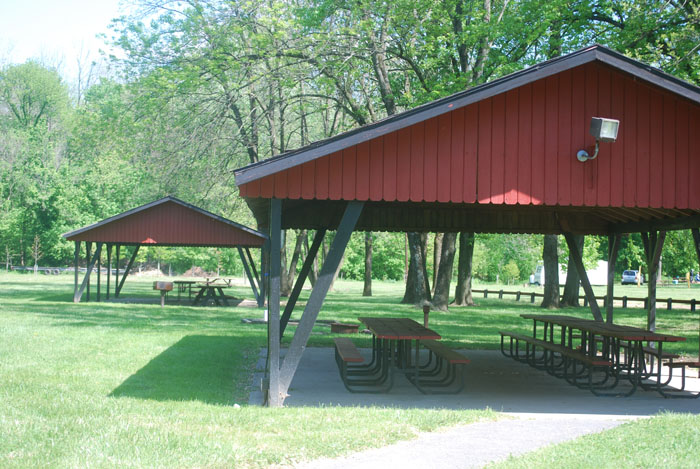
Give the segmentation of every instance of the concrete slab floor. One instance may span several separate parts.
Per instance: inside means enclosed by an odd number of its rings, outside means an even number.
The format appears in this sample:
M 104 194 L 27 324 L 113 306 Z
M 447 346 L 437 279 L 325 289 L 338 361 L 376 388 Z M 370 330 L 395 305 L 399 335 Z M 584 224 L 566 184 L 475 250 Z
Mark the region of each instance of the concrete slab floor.
M 391 391 L 385 394 L 350 393 L 343 387 L 334 358 L 333 348 L 307 348 L 304 353 L 284 404 L 288 406 L 373 406 L 411 408 L 489 409 L 527 418 L 529 416 L 570 419 L 580 417 L 588 420 L 598 417 L 605 419 L 625 419 L 652 415 L 662 411 L 700 413 L 700 399 L 666 399 L 656 392 L 639 390 L 630 397 L 599 397 L 586 390 L 579 389 L 541 371 L 503 356 L 500 351 L 462 350 L 463 354 L 472 360 L 465 368 L 466 387 L 461 393 L 452 395 L 426 395 L 421 393 L 399 373 L 394 374 L 395 383 Z M 687 390 L 700 391 L 700 382 L 695 371 L 688 371 L 694 378 L 688 379 Z M 361 350 L 368 360 L 369 350 Z

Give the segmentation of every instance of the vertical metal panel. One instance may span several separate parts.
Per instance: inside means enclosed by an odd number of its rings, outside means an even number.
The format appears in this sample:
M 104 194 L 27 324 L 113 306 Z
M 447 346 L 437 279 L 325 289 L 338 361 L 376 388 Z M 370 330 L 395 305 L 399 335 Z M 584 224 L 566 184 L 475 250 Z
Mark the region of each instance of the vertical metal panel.
M 301 166 L 296 166 L 289 169 L 288 172 L 287 187 L 288 197 L 291 199 L 299 199 L 301 195 L 302 173 Z
M 555 205 L 557 201 L 558 154 L 559 110 L 558 76 L 553 76 L 546 79 L 546 86 L 545 149 L 545 182 L 544 180 L 545 192 L 544 203 L 547 205 Z
M 663 153 L 665 157 L 663 160 L 663 177 L 662 182 L 663 186 L 662 197 L 662 207 L 667 208 L 673 208 L 675 200 L 675 175 L 676 163 L 675 159 L 676 145 L 676 135 L 675 131 L 676 123 L 675 107 L 676 103 L 674 98 L 667 95 L 663 97 L 663 113 L 664 117 L 663 126 Z
M 530 204 L 531 200 L 532 152 L 532 86 L 528 84 L 519 89 L 518 126 L 518 169 L 517 173 L 518 183 L 517 187 L 518 193 L 518 198 L 517 203 L 522 204 Z
M 478 169 L 477 165 L 478 157 L 478 139 L 479 135 L 478 128 L 478 104 L 472 104 L 465 109 L 464 130 L 464 140 L 465 144 L 464 149 L 464 173 L 462 198 L 464 203 L 474 203 L 477 199 L 477 181 Z
M 573 158 L 577 151 L 585 148 L 585 135 L 588 131 L 585 114 L 585 75 L 579 70 L 574 70 L 572 76 L 572 108 L 571 133 Z M 571 174 L 570 181 L 571 186 L 570 193 L 571 197 L 570 201 L 572 205 L 579 206 L 583 205 L 584 192 L 585 165 L 575 160 L 570 165 Z
M 611 162 L 611 156 L 612 144 L 601 143 L 601 147 L 603 151 L 602 157 L 597 159 L 597 167 L 598 171 L 597 175 L 598 187 L 596 191 L 597 201 L 598 206 L 610 206 Z M 598 72 L 598 91 L 597 116 L 607 117 L 611 117 L 611 75 L 609 71 L 601 68 Z M 566 160 L 580 163 L 576 160 L 572 158 Z M 575 151 L 569 154 L 574 155 Z
M 606 151 L 610 151 L 610 206 L 622 206 L 624 195 L 624 155 L 625 139 L 622 132 L 624 128 L 628 126 L 624 118 L 624 83 L 620 74 L 616 74 L 612 82 L 611 117 L 620 120 L 620 126 L 618 135 L 618 139 L 614 144 L 606 145 Z M 588 126 L 584 132 L 589 133 Z M 589 126 L 589 120 L 584 123 Z
M 369 142 L 363 142 L 356 146 L 356 188 L 354 197 L 360 200 L 369 200 L 369 195 L 370 176 L 369 171 Z
M 638 154 L 637 156 L 636 126 L 637 122 L 636 84 L 630 79 L 626 77 L 624 86 L 625 90 L 624 120 L 625 126 L 622 130 L 625 141 L 624 154 L 624 180 L 623 203 L 626 206 L 634 206 L 637 187 L 637 174 L 636 167 Z
M 459 203 L 463 202 L 464 171 L 465 159 L 465 153 L 464 108 L 453 112 L 452 116 L 450 134 L 450 162 L 449 169 L 450 187 L 449 198 L 452 202 Z
M 397 152 L 397 200 L 402 202 L 409 201 L 411 185 L 411 142 L 412 128 L 405 128 L 398 131 Z
M 591 119 L 596 113 L 598 88 L 597 83 L 597 71 L 595 67 L 588 64 L 584 66 L 585 74 L 585 118 L 584 122 L 585 130 L 585 147 L 589 150 L 589 154 L 593 154 L 595 142 L 593 138 L 588 131 L 588 127 Z M 598 160 L 594 159 L 584 163 L 584 203 L 587 207 L 595 205 L 597 195 L 596 191 L 597 187 L 597 174 Z
M 649 206 L 650 176 L 650 165 L 649 161 L 650 155 L 650 146 L 649 141 L 652 130 L 650 127 L 650 115 L 649 108 L 650 104 L 649 87 L 641 85 L 637 89 L 637 126 L 636 130 L 637 148 L 637 192 L 635 200 L 637 206 Z
M 504 204 L 504 195 L 505 189 L 504 185 L 505 175 L 505 144 L 504 140 L 505 132 L 505 95 L 501 94 L 494 97 L 493 101 L 491 127 L 491 167 L 490 171 L 491 177 L 491 203 L 498 204 Z
M 315 183 L 315 161 L 310 161 L 301 166 L 302 176 L 301 198 L 305 199 L 312 199 L 316 196 Z
M 270 198 L 273 196 L 274 182 L 274 176 L 268 176 L 261 179 L 260 195 L 264 198 Z
M 424 146 L 424 123 L 421 122 L 411 127 L 410 150 L 410 155 L 411 167 L 410 176 L 409 199 L 415 202 L 423 200 L 423 168 Z
M 517 183 L 518 185 L 518 142 L 519 94 L 517 89 L 509 91 L 506 95 L 505 135 L 504 142 L 505 147 L 504 154 L 504 202 L 507 204 L 514 204 L 518 202 Z
M 329 198 L 332 200 L 339 200 L 342 198 L 343 166 L 343 158 L 344 160 L 343 152 L 339 152 L 331 155 L 330 162 L 330 167 L 328 187 L 329 193 Z
M 439 202 L 449 202 L 451 195 L 451 185 L 452 179 L 451 175 L 452 165 L 452 113 L 443 115 L 438 118 L 437 142 L 436 191 L 436 200 Z
M 437 200 L 437 168 L 438 160 L 437 156 L 438 150 L 438 118 L 433 118 L 425 121 L 424 142 L 423 165 L 423 191 L 422 200 L 429 202 L 433 202 Z
M 397 133 L 395 132 L 383 137 L 383 152 L 381 156 L 383 167 L 383 199 L 387 201 L 396 201 L 397 199 Z
M 343 199 L 348 200 L 353 200 L 355 197 L 357 188 L 356 185 L 356 153 L 357 147 L 350 147 L 350 148 L 343 150 L 342 184 L 342 191 Z
M 478 104 L 478 123 L 479 121 L 478 136 L 477 171 L 477 199 L 479 203 L 491 203 L 491 152 L 492 154 L 491 139 L 492 103 L 492 99 L 490 98 L 483 101 Z
M 544 186 L 545 182 L 544 175 L 544 168 L 545 162 L 544 158 L 545 146 L 545 84 L 543 80 L 533 83 L 532 92 L 532 164 L 531 203 L 538 206 L 544 202 Z
M 329 176 L 330 158 L 337 158 L 337 152 L 327 157 L 321 158 L 315 161 L 315 173 L 314 184 L 315 197 L 322 200 L 329 198 L 329 182 L 330 178 Z
M 382 200 L 384 196 L 384 186 L 383 182 L 384 178 L 383 166 L 384 138 L 380 137 L 375 139 L 370 142 L 369 161 L 369 192 L 370 190 L 369 198 L 370 200 L 377 201 Z
M 688 203 L 689 183 L 688 179 L 689 175 L 689 152 L 688 141 L 689 137 L 688 118 L 688 105 L 684 102 L 678 101 L 677 106 L 676 139 L 676 175 L 674 204 L 675 208 L 684 209 L 688 208 Z M 700 183 L 700 181 L 693 181 L 696 183 Z M 695 130 L 700 132 L 700 129 Z

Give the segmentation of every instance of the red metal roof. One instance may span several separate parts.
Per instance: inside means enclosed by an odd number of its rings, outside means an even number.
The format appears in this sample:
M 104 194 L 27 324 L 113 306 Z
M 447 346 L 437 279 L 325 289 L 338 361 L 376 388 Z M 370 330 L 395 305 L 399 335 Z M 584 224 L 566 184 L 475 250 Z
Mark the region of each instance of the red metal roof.
M 86 241 L 125 244 L 180 246 L 216 246 L 229 247 L 238 246 L 261 247 L 267 238 L 264 234 L 216 215 L 172 197 L 167 197 L 63 235 L 68 241 Z
M 331 228 L 337 224 L 345 201 L 354 200 L 366 202 L 357 226 L 358 230 L 517 232 L 559 233 L 564 230 L 585 234 L 679 229 L 700 226 L 700 113 L 700 88 L 600 46 L 594 46 L 320 142 L 235 171 L 236 182 L 260 224 L 266 223 L 269 198 L 283 199 L 283 228 Z M 582 148 L 592 154 L 595 142 L 588 129 L 593 116 L 620 119 L 620 129 L 616 143 L 601 143 L 598 158 L 581 163 L 575 157 Z
M 241 185 L 240 192 L 245 197 L 379 201 L 546 205 L 559 206 L 700 209 L 700 174 L 700 106 L 601 63 L 588 63 L 409 126 Z M 588 130 L 592 116 L 610 117 L 622 121 L 616 143 L 602 143 L 598 158 L 582 163 L 575 159 L 576 152 L 581 149 L 591 150 L 595 143 Z

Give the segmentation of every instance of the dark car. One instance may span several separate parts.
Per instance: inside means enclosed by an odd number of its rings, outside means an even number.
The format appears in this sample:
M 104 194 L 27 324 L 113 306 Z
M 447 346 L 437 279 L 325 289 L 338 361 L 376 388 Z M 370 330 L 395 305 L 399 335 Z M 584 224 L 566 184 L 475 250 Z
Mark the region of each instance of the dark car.
M 622 274 L 622 279 L 621 281 L 622 285 L 629 284 L 637 284 L 637 280 L 639 273 L 637 270 L 625 270 Z M 643 276 L 640 283 L 644 282 Z

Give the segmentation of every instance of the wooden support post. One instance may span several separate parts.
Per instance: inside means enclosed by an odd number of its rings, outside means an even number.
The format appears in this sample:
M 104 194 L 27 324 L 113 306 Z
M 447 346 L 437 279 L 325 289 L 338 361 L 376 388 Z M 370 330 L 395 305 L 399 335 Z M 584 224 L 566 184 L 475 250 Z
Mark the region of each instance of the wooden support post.
M 107 281 L 106 296 L 106 300 L 109 300 L 110 292 L 110 281 L 112 265 L 111 258 L 112 249 L 112 245 L 111 243 L 107 243 Z
M 281 374 L 281 385 L 279 391 L 282 396 L 286 395 L 314 325 L 341 260 L 350 237 L 362 212 L 364 203 L 357 201 L 349 201 L 337 230 L 336 234 L 315 285 L 308 300 L 302 316 L 282 365 Z
M 278 199 L 270 199 L 269 250 L 270 261 L 269 265 L 268 318 L 268 351 L 269 383 L 267 393 L 267 402 L 270 407 L 281 407 L 286 393 L 286 388 L 282 391 L 280 376 L 280 337 L 279 333 L 280 307 L 281 256 L 280 248 L 282 237 L 281 223 L 282 201 Z
M 656 315 L 656 301 L 657 303 L 656 292 L 659 263 L 666 233 L 662 231 L 657 233 L 656 231 L 648 233 L 641 233 L 647 261 L 648 278 L 647 279 L 648 294 L 647 301 L 647 329 L 652 332 L 655 331 Z
M 116 247 L 116 251 L 115 253 L 116 257 L 115 262 L 116 260 L 116 265 L 115 286 L 115 292 L 114 294 L 115 298 L 118 297 L 118 289 L 117 291 L 119 280 L 119 269 L 120 253 L 120 249 L 121 245 L 117 243 Z
M 258 305 L 260 302 L 260 300 L 258 291 L 255 280 L 252 275 L 250 268 L 249 268 L 247 260 L 242 248 L 239 246 L 237 247 L 242 263 L 243 263 L 244 271 L 247 277 L 253 291 L 254 296 Z
M 255 263 L 250 252 L 250 248 L 246 247 L 245 246 L 244 251 L 245 252 L 251 269 L 253 274 L 253 277 L 259 290 L 262 292 L 260 285 L 261 282 L 259 274 L 257 268 L 255 267 Z
M 80 288 L 77 294 L 77 301 L 74 296 L 74 302 L 78 302 L 79 302 L 82 295 L 87 286 L 89 289 L 89 282 L 91 273 L 97 260 L 101 253 L 102 243 L 97 243 L 97 245 L 95 253 L 91 260 L 89 260 L 87 266 L 86 273 Z
M 576 243 L 573 234 L 565 231 L 563 234 L 569 248 L 569 254 L 574 263 L 579 275 L 583 289 L 590 305 L 591 311 L 596 321 L 602 322 L 603 318 L 589 280 L 581 257 L 578 251 Z
M 99 302 L 101 301 L 101 254 L 97 259 L 97 295 L 96 301 Z M 102 248 L 100 247 L 104 244 L 102 243 L 97 243 L 98 247 Z M 100 251 L 101 253 L 101 248 Z
M 92 243 L 90 242 L 86 242 L 86 268 L 90 262 L 90 259 L 92 247 Z M 86 297 L 86 301 L 89 302 L 90 300 L 90 273 L 86 269 L 87 290 Z
M 692 228 L 691 231 L 694 241 L 695 249 L 699 264 L 700 262 L 700 229 L 696 228 Z
M 139 250 L 140 246 L 136 245 L 133 253 L 125 269 L 123 276 L 121 280 L 118 284 L 115 293 L 115 297 L 118 297 L 119 293 L 120 293 L 126 278 L 135 260 Z
M 76 240 L 75 244 L 74 261 L 74 296 L 73 301 L 76 303 L 80 301 L 80 297 L 78 295 L 78 286 L 79 264 L 79 258 L 80 246 L 81 242 Z
M 607 279 L 607 298 L 611 299 L 606 303 L 606 322 L 612 325 L 613 319 L 614 280 L 615 265 L 618 255 L 619 249 L 621 242 L 621 234 L 612 234 L 608 236 L 608 256 Z
M 320 246 L 324 238 L 326 231 L 325 229 L 320 229 L 316 231 L 314 239 L 301 269 L 297 277 L 295 284 L 285 307 L 281 320 L 280 329 L 280 340 L 283 336 L 287 325 L 304 284 L 312 267 Z

